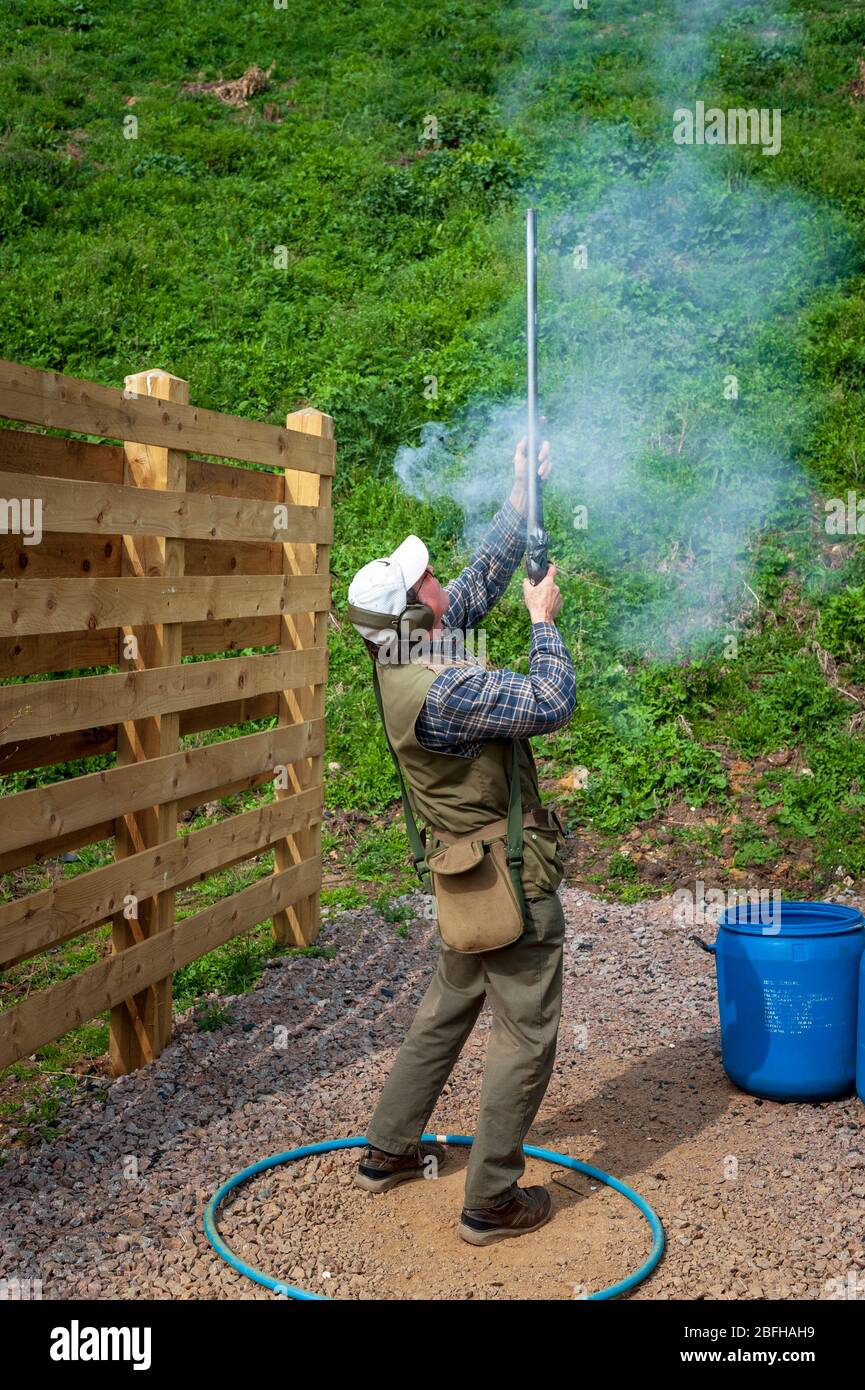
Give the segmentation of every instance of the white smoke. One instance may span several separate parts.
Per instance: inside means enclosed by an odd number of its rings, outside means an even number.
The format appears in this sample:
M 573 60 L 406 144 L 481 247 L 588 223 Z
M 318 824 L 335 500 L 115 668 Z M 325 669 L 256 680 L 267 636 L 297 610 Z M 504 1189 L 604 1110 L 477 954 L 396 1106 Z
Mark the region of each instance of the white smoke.
M 649 145 L 619 126 L 595 124 L 542 166 L 525 198 L 540 201 L 539 287 L 541 401 L 555 464 L 547 502 L 554 559 L 630 576 L 629 601 L 614 617 L 618 638 L 628 649 L 657 656 L 685 656 L 729 628 L 748 597 L 754 541 L 768 524 L 798 524 L 791 508 L 808 515 L 808 486 L 795 459 L 812 423 L 814 408 L 797 367 L 794 339 L 798 321 L 817 288 L 842 272 L 849 249 L 839 217 L 799 196 L 744 174 L 737 150 L 672 143 L 673 111 L 679 104 L 701 98 L 712 105 L 713 31 L 722 20 L 782 48 L 800 41 L 795 27 L 757 7 L 707 0 L 680 6 L 653 54 L 660 120 L 669 140 Z M 525 400 L 520 398 L 490 406 L 479 403 L 452 425 L 426 425 L 418 448 L 401 448 L 394 463 L 404 488 L 427 501 L 446 494 L 464 510 L 466 545 L 472 545 L 506 487 L 508 461 L 525 423 Z M 516 86 L 524 94 L 536 89 L 544 76 L 533 70 Z M 588 528 L 575 531 L 571 523 L 577 507 L 587 508 Z M 522 290 L 515 290 L 513 323 L 518 323 Z

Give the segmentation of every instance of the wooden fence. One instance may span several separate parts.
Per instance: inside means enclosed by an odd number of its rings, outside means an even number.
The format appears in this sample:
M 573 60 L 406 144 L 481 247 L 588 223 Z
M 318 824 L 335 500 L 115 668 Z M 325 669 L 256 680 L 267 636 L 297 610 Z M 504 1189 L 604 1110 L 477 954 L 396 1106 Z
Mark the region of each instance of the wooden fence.
M 318 935 L 327 621 L 330 602 L 331 481 L 336 459 L 330 418 L 312 409 L 289 415 L 285 429 L 192 407 L 186 382 L 159 370 L 129 376 L 123 391 L 0 361 L 0 418 L 125 443 L 95 443 L 13 427 L 0 430 L 0 776 L 97 755 L 115 754 L 107 770 L 50 782 L 0 798 L 0 873 L 8 873 L 113 836 L 115 861 L 0 905 L 0 971 L 111 922 L 111 952 L 103 960 L 0 1011 L 0 1068 L 18 1059 L 110 1008 L 110 1065 L 118 1075 L 156 1057 L 171 1035 L 172 972 L 271 917 L 279 943 L 306 945 Z M 274 848 L 274 873 L 182 921 L 175 921 L 175 891 L 270 848 Z M 273 780 L 276 799 L 180 836 L 177 818 L 190 808 Z M 275 717 L 270 729 L 196 746 L 184 736 Z M 195 453 L 257 465 L 244 468 L 190 456 Z M 91 667 L 111 667 L 109 674 L 73 675 Z

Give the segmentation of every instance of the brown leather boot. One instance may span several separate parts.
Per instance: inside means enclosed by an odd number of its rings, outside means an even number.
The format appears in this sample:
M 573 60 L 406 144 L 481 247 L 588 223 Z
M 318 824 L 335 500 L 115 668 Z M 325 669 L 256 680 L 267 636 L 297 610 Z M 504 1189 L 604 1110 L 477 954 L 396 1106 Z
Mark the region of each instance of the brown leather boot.
M 458 1227 L 458 1234 L 467 1242 L 477 1246 L 485 1246 L 502 1239 L 520 1236 L 537 1229 L 549 1220 L 552 1212 L 551 1196 L 544 1186 L 537 1185 L 517 1189 L 514 1195 L 503 1203 L 480 1209 L 463 1209 Z
M 435 1156 L 440 1170 L 446 1160 L 445 1145 L 437 1143 L 421 1143 L 408 1153 L 393 1155 L 369 1145 L 364 1150 L 354 1179 L 355 1185 L 369 1192 L 378 1193 L 386 1191 L 403 1181 L 424 1177 L 429 1169 L 424 1160 L 430 1156 Z

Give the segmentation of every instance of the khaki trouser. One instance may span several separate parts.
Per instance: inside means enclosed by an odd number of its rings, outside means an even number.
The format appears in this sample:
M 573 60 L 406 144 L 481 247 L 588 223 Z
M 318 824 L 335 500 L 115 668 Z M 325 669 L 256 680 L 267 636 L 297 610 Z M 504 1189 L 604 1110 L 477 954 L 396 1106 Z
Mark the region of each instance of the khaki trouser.
M 486 998 L 493 1015 L 484 1071 L 476 1136 L 471 1147 L 465 1187 L 465 1208 L 475 1209 L 503 1200 L 513 1191 L 526 1166 L 521 1147 L 548 1086 L 554 1062 L 561 1010 L 564 915 L 559 898 L 554 894 L 527 903 L 531 924 L 516 942 L 499 950 L 475 954 L 459 954 L 441 943 L 436 972 L 414 1018 L 385 1085 L 366 1136 L 370 1144 L 391 1153 L 406 1153 L 417 1143 Z

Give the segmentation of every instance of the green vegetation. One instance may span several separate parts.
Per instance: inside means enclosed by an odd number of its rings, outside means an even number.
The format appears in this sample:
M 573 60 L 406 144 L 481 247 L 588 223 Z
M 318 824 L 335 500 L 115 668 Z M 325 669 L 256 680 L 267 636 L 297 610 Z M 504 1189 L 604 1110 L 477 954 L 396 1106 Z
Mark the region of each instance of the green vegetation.
M 339 612 L 353 570 L 412 530 L 426 537 L 440 573 L 461 563 L 459 509 L 407 498 L 394 480 L 393 455 L 431 420 L 458 421 L 470 404 L 508 400 L 522 389 L 521 210 L 530 190 L 551 228 L 572 206 L 589 207 L 601 191 L 648 177 L 670 140 L 653 77 L 654 48 L 670 10 L 638 12 L 618 0 L 582 12 L 544 3 L 450 0 L 250 8 L 236 0 L 129 7 L 113 0 L 8 0 L 0 24 L 0 351 L 5 357 L 119 386 L 127 373 L 159 364 L 190 380 L 195 404 L 273 421 L 310 402 L 334 416 L 337 438 L 335 601 Z M 571 825 L 610 843 L 674 804 L 735 814 L 742 790 L 728 770 L 738 758 L 759 766 L 748 806 L 731 848 L 736 869 L 764 866 L 791 843 L 807 849 L 818 887 L 838 871 L 865 876 L 865 743 L 860 714 L 865 686 L 865 548 L 861 537 L 825 535 L 820 500 L 865 487 L 865 265 L 860 225 L 865 206 L 865 100 L 850 89 L 865 51 L 865 13 L 837 0 L 802 0 L 789 11 L 801 23 L 801 46 L 788 44 L 758 6 L 733 8 L 712 42 L 714 73 L 705 96 L 719 104 L 782 108 L 784 140 L 775 159 L 741 147 L 730 165 L 730 186 L 793 192 L 805 197 L 805 260 L 814 272 L 803 287 L 779 265 L 780 314 L 740 342 L 723 312 L 715 324 L 763 400 L 765 436 L 783 437 L 817 493 L 788 480 L 769 523 L 749 548 L 756 599 L 735 615 L 736 655 L 711 644 L 694 659 L 650 659 L 635 653 L 623 620 L 658 591 L 658 576 L 611 564 L 602 544 L 582 548 L 565 505 L 551 498 L 550 521 L 564 570 L 564 630 L 578 658 L 578 710 L 571 726 L 543 744 L 547 778 L 585 765 L 590 783 L 566 801 Z M 397 791 L 369 689 L 367 657 L 344 621 L 330 646 L 328 806 L 377 818 L 392 807 Z M 322 903 L 336 911 L 412 887 L 402 829 L 375 823 L 356 839 L 340 831 L 331 840 L 347 882 L 326 885 Z M 271 947 L 266 926 L 178 973 L 178 1003 L 249 987 Z M 517 580 L 487 626 L 492 660 L 524 667 L 528 628 Z M 13 971 L 8 994 L 67 974 L 104 949 L 98 937 Z M 238 110 L 183 84 L 238 77 L 254 64 L 273 70 L 267 87 Z M 658 422 L 659 438 L 673 439 L 686 404 L 700 420 L 705 401 L 683 402 L 658 300 L 659 356 L 651 370 L 670 385 L 670 418 Z M 263 860 L 183 893 L 181 910 L 192 912 L 268 870 Z M 637 314 L 639 289 L 605 286 L 579 340 L 601 333 L 610 307 Z M 46 1067 L 103 1049 L 103 1021 L 42 1052 Z M 633 901 L 646 891 L 632 861 L 616 853 L 602 882 Z M 670 447 L 662 480 L 647 467 L 646 504 L 690 482 Z M 7 780 L 6 791 L 90 769 L 79 763 Z M 849 243 L 842 275 L 828 246 L 842 220 Z M 92 846 L 62 872 L 83 872 L 105 848 Z M 725 254 L 696 228 L 696 255 Z M 439 119 L 438 141 L 423 139 L 428 114 Z M 559 381 L 564 364 L 546 361 L 547 381 Z M 35 872 L 8 890 L 38 887 Z

